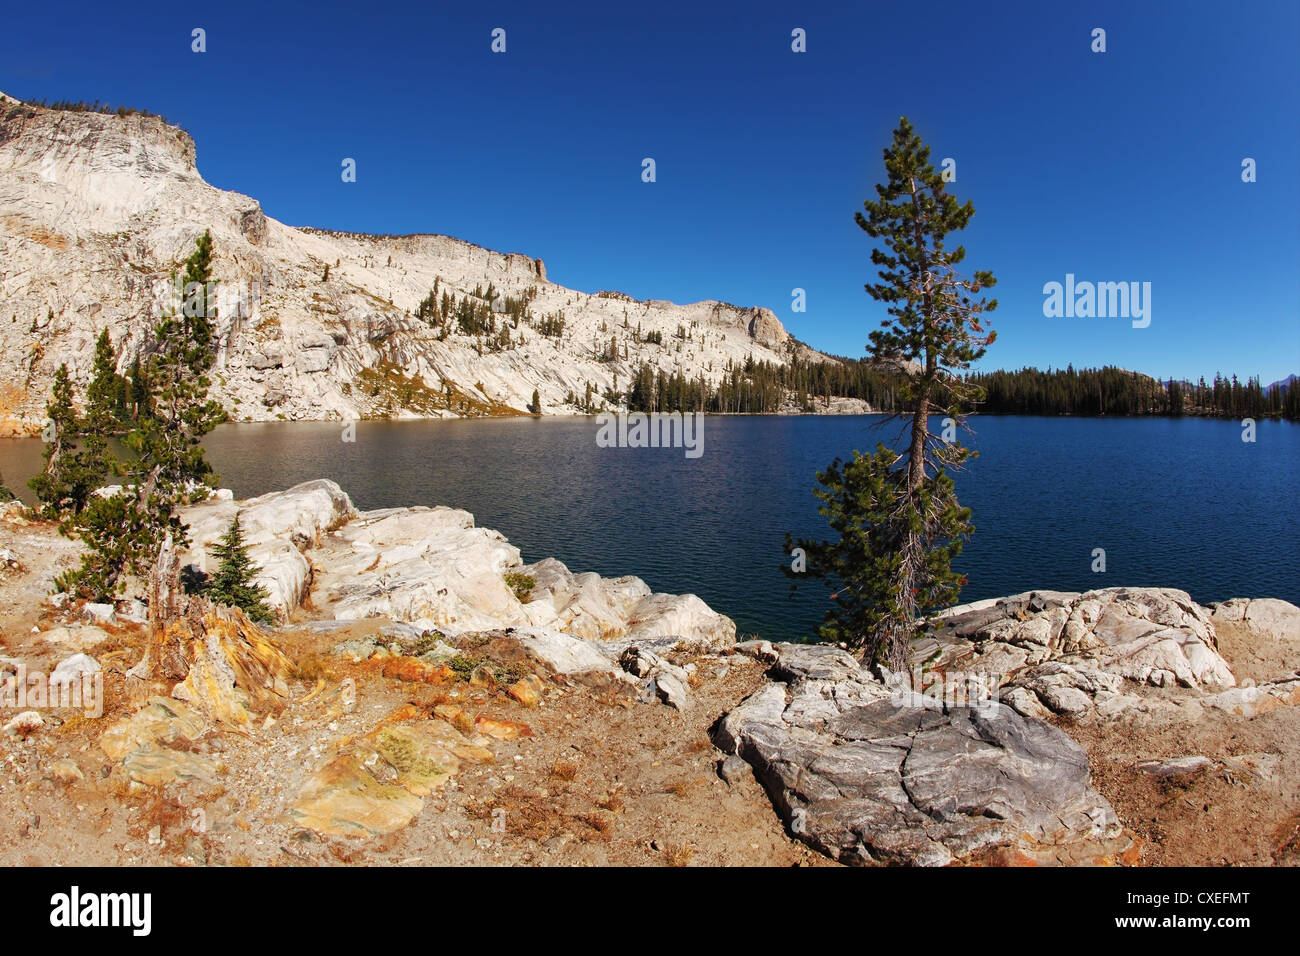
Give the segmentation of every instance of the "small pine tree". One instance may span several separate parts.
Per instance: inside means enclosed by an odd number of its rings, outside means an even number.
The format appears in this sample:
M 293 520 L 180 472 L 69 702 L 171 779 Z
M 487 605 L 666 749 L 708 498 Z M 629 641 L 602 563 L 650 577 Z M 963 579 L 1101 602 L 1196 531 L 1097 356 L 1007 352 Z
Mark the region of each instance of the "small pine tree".
M 6 502 L 16 500 L 16 495 L 7 486 L 4 481 L 2 473 L 0 475 L 0 502 Z
M 30 479 L 29 486 L 41 503 L 37 510 L 46 517 L 60 518 L 81 512 L 101 476 L 85 452 L 77 448 L 76 439 L 81 426 L 72 401 L 72 388 L 66 365 L 61 364 L 55 373 L 50 400 L 47 404 L 46 442 L 43 451 L 45 465 L 41 473 Z
M 541 415 L 541 406 L 539 393 L 537 389 L 535 389 L 532 394 L 531 401 L 528 408 L 529 412 L 534 415 Z
M 109 448 L 109 439 L 121 429 L 117 414 L 120 396 L 119 379 L 116 370 L 116 357 L 106 328 L 97 340 L 92 380 L 87 392 L 87 407 L 80 432 L 83 438 L 83 451 L 86 468 L 101 478 L 114 470 L 116 462 Z
M 218 568 L 205 589 L 206 596 L 213 602 L 239 608 L 254 622 L 271 624 L 275 616 L 265 602 L 269 596 L 265 588 L 253 581 L 260 570 L 248 556 L 237 512 L 225 534 L 212 549 L 212 555 L 218 562 Z

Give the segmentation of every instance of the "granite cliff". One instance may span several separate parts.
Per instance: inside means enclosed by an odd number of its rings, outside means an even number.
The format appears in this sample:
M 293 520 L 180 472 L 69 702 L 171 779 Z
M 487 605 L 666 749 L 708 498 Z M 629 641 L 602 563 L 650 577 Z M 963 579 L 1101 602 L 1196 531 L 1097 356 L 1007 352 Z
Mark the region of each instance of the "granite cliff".
M 589 393 L 598 408 L 607 389 L 627 388 L 632 370 L 641 365 L 716 385 L 729 365 L 754 361 L 833 360 L 794 340 L 771 311 L 710 301 L 681 305 L 659 300 L 639 301 L 619 292 L 580 292 L 549 281 L 543 260 L 516 253 L 503 254 L 443 235 L 377 236 L 292 227 L 267 216 L 256 199 L 213 187 L 198 173 L 195 143 L 185 131 L 154 116 L 58 110 L 25 104 L 0 94 L 0 408 L 0 429 L 29 434 L 38 427 L 54 370 L 66 362 L 78 389 L 88 382 L 95 338 L 106 327 L 119 354 L 119 371 L 126 373 L 161 309 L 176 305 L 170 279 L 206 229 L 214 238 L 218 345 L 212 390 L 237 421 L 325 420 L 378 416 L 448 416 L 524 413 L 536 389 L 543 414 L 576 414 Z M 420 305 L 435 289 L 490 313 L 494 331 L 466 335 L 454 320 L 445 336 L 420 313 Z M 863 403 L 838 401 L 832 411 L 864 411 Z M 514 314 L 505 313 L 507 297 L 516 302 Z M 510 344 L 498 341 L 505 326 Z

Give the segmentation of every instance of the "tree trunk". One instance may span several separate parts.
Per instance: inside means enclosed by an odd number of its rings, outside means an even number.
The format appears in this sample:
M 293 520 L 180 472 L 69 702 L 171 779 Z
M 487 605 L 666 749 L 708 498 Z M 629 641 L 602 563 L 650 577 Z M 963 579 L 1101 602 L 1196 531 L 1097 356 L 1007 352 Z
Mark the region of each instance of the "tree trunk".
M 925 477 L 925 441 L 928 429 L 928 420 L 930 387 L 927 381 L 922 387 L 912 421 L 910 440 L 907 491 L 914 494 L 921 486 Z

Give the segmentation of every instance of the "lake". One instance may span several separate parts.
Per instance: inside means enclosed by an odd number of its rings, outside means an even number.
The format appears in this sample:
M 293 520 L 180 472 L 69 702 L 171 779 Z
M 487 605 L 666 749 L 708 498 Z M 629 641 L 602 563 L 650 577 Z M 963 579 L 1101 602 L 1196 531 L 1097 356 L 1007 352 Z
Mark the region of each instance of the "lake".
M 816 472 L 836 457 L 892 440 L 898 424 L 879 429 L 880 416 L 822 417 L 711 416 L 705 419 L 703 456 L 688 459 L 681 448 L 598 448 L 595 418 L 357 422 L 354 443 L 343 442 L 341 423 L 286 423 L 221 426 L 205 443 L 223 484 L 243 498 L 323 476 L 336 480 L 362 509 L 441 503 L 472 511 L 479 525 L 499 529 L 530 561 L 555 556 L 576 571 L 638 575 L 657 591 L 692 592 L 737 621 L 739 633 L 788 640 L 811 634 L 828 604 L 827 592 L 811 581 L 793 598 L 783 573 L 785 532 L 812 537 L 826 532 L 811 492 Z M 1202 604 L 1237 596 L 1282 598 L 1300 604 L 1300 514 L 1297 510 L 1300 425 L 1260 422 L 1255 443 L 1243 443 L 1240 423 L 1197 419 L 1101 419 L 978 417 L 966 442 L 981 452 L 956 478 L 959 499 L 972 509 L 976 531 L 956 565 L 969 579 L 963 602 L 1039 588 L 1079 591 L 1118 584 L 1184 588 Z M 0 470 L 15 491 L 41 466 L 39 440 L 0 440 Z M 1105 549 L 1106 572 L 1092 572 L 1094 548 Z

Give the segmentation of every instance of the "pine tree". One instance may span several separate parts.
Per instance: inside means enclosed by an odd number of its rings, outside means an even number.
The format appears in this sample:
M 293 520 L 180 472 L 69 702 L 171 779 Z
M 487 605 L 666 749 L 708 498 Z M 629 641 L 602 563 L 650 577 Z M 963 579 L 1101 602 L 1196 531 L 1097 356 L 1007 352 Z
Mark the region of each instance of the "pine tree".
M 269 596 L 265 588 L 253 581 L 260 569 L 251 560 L 248 555 L 237 512 L 225 534 L 210 552 L 218 562 L 218 569 L 203 591 L 212 602 L 239 608 L 253 621 L 269 624 L 274 622 L 273 612 L 265 603 Z
M 539 393 L 537 389 L 534 389 L 531 400 L 528 407 L 528 411 L 534 415 L 541 415 L 541 406 Z
M 9 487 L 5 484 L 2 473 L 0 475 L 0 502 L 6 502 L 15 500 L 16 496 Z
M 151 414 L 139 421 L 131 442 L 140 459 L 136 467 L 142 478 L 151 479 L 176 501 L 215 478 L 201 446 L 202 438 L 226 417 L 223 409 L 206 395 L 210 383 L 206 375 L 214 364 L 213 329 L 216 317 L 214 282 L 210 274 L 211 238 L 207 232 L 196 241 L 196 251 L 187 261 L 183 279 L 186 299 L 180 315 L 165 315 L 154 331 L 154 344 L 146 366 L 145 377 L 149 385 Z
M 109 440 L 121 429 L 117 414 L 120 397 L 119 377 L 116 371 L 116 354 L 112 346 L 108 331 L 104 329 L 97 340 L 93 369 L 93 377 L 87 391 L 87 407 L 80 431 L 83 438 L 83 451 L 85 464 L 98 481 L 114 470 L 115 460 L 109 448 Z
M 964 247 L 946 248 L 946 235 L 965 228 L 975 212 L 972 203 L 959 204 L 929 160 L 929 151 L 904 116 L 883 155 L 887 182 L 876 186 L 877 200 L 866 200 L 854 219 L 869 236 L 883 241 L 870 254 L 880 279 L 864 287 L 874 300 L 886 303 L 889 316 L 870 336 L 871 358 L 900 364 L 910 421 L 908 445 L 901 454 L 879 445 L 872 456 L 856 453 L 846 466 L 838 460 L 819 476 L 822 512 L 841 536 L 838 542 L 799 542 L 808 554 L 811 575 L 838 581 L 837 608 L 828 613 L 821 636 L 860 648 L 871 663 L 897 671 L 905 670 L 918 617 L 928 610 L 955 602 L 964 580 L 950 569 L 964 538 L 971 534 L 970 511 L 958 504 L 947 468 L 959 468 L 970 454 L 947 428 L 933 435 L 927 426 L 930 414 L 943 415 L 956 425 L 981 392 L 959 375 L 994 341 L 995 334 L 984 326 L 984 313 L 996 308 L 996 301 L 976 297 L 996 281 L 990 271 L 961 275 L 956 268 L 965 258 Z
M 130 372 L 130 415 L 133 420 L 149 414 L 150 410 L 149 399 L 149 384 L 141 363 L 138 353 L 132 364 Z
M 44 467 L 42 472 L 31 479 L 28 484 L 42 504 L 37 510 L 46 517 L 60 519 L 81 512 L 98 483 L 96 469 L 88 462 L 87 453 L 76 446 L 80 423 L 73 404 L 72 388 L 66 365 L 61 364 L 55 373 L 50 400 L 47 404 L 46 440 L 43 451 Z
M 204 496 L 215 476 L 203 453 L 201 439 L 226 416 L 222 407 L 207 397 L 209 384 L 206 374 L 215 362 L 212 333 L 215 316 L 215 298 L 211 272 L 211 238 L 207 232 L 196 241 L 196 250 L 186 262 L 183 278 L 185 297 L 180 314 L 166 313 L 155 329 L 135 381 L 149 386 L 134 426 L 123 442 L 136 456 L 121 469 L 130 485 L 123 493 L 110 498 L 94 497 L 77 523 L 88 548 L 79 567 L 60 578 L 60 586 L 92 599 L 104 599 L 122 590 L 127 575 L 143 575 L 153 566 L 168 535 L 176 548 L 183 548 L 189 539 L 175 508 L 195 495 Z

